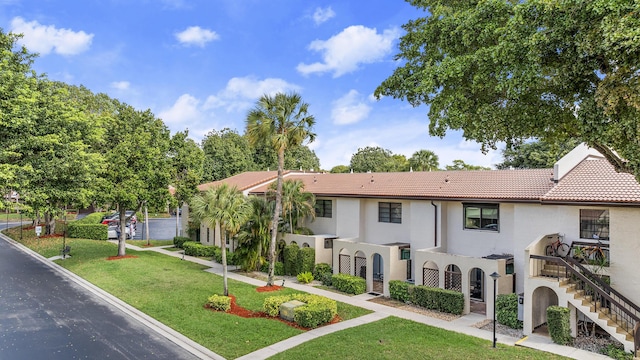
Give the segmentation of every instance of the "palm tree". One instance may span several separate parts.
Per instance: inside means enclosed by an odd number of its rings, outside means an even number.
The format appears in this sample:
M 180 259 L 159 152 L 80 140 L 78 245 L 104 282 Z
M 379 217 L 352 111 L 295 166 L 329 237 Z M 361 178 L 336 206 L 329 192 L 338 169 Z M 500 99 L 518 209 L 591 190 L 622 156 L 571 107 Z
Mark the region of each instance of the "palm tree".
M 258 101 L 255 107 L 248 113 L 246 121 L 246 134 L 251 144 L 255 146 L 264 141 L 278 152 L 278 175 L 276 184 L 276 202 L 273 216 L 271 238 L 269 253 L 269 272 L 267 286 L 273 285 L 276 256 L 276 243 L 279 219 L 282 208 L 282 189 L 284 165 L 284 153 L 286 149 L 295 146 L 300 146 L 308 138 L 310 142 L 315 139 L 315 135 L 311 130 L 315 122 L 315 118 L 308 114 L 308 104 L 303 102 L 299 94 L 291 94 L 278 93 L 273 96 L 265 94 Z
M 285 180 L 283 183 L 282 208 L 283 218 L 288 221 L 289 232 L 293 234 L 298 228 L 298 221 L 307 216 L 315 219 L 315 211 L 314 207 L 315 201 L 315 197 L 312 193 L 304 191 L 304 184 L 301 180 L 298 179 L 294 180 Z M 271 185 L 271 190 L 275 190 L 274 187 L 275 183 Z
M 439 159 L 437 155 L 433 151 L 427 150 L 420 150 L 415 152 L 409 160 L 410 165 L 414 168 L 419 171 L 428 171 L 437 170 L 439 166 Z
M 238 234 L 239 248 L 237 254 L 241 255 L 242 268 L 245 270 L 256 270 L 260 268 L 266 258 L 265 250 L 268 250 L 270 238 L 270 227 L 273 216 L 273 202 L 268 201 L 265 197 L 255 196 L 250 196 L 248 200 L 250 208 L 247 221 L 242 227 Z
M 232 238 L 239 230 L 241 225 L 246 221 L 248 212 L 248 204 L 244 196 L 235 186 L 231 187 L 224 183 L 223 185 L 210 189 L 202 194 L 194 196 L 191 207 L 193 217 L 210 228 L 215 228 L 217 224 L 220 228 L 222 244 L 221 243 L 223 274 L 224 295 L 228 297 L 227 269 L 226 248 L 226 242 L 227 238 Z

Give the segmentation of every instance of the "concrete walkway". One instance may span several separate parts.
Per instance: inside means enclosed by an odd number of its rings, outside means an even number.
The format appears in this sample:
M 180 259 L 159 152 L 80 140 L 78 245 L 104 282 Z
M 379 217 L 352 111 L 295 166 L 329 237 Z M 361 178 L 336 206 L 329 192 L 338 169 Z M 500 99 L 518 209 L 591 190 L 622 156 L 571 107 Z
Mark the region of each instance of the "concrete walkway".
M 339 301 L 371 310 L 373 313 L 365 316 L 311 330 L 297 336 L 282 341 L 244 356 L 238 359 L 265 359 L 302 343 L 327 334 L 379 320 L 389 316 L 393 316 L 460 333 L 484 339 L 488 341 L 492 340 L 492 332 L 473 327 L 473 325 L 484 320 L 486 316 L 478 314 L 471 313 L 452 321 L 443 320 L 409 311 L 374 303 L 369 301 L 373 296 L 366 294 L 355 296 L 349 296 L 298 283 L 285 277 L 285 286 L 308 293 L 320 295 Z M 497 342 L 505 345 L 526 347 L 560 355 L 575 359 L 586 360 L 611 359 L 606 356 L 566 346 L 558 345 L 552 342 L 550 338 L 534 334 L 520 339 L 496 333 Z M 163 248 L 143 248 L 135 246 L 127 245 L 131 249 L 141 251 L 153 251 L 201 264 L 208 267 L 205 271 L 216 274 L 222 275 L 222 265 L 212 261 L 185 255 L 180 251 L 170 251 Z M 265 286 L 265 281 L 248 277 L 229 271 L 228 278 L 258 286 Z M 230 266 L 228 270 L 233 270 L 234 266 Z

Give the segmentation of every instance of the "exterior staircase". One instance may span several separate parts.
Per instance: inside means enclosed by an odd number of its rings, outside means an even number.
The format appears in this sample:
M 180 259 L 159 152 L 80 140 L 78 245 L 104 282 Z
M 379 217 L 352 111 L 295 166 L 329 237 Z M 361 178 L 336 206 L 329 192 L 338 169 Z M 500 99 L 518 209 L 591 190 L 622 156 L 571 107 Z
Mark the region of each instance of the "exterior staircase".
M 636 346 L 640 345 L 638 341 L 638 327 L 640 323 L 640 308 L 618 293 L 589 270 L 571 258 L 564 259 L 553 257 L 534 256 L 544 260 L 544 265 L 540 270 L 538 276 L 556 279 L 558 280 L 553 282 L 558 289 L 563 291 L 558 291 L 558 303 L 569 303 L 618 341 L 624 345 L 625 351 L 633 351 Z

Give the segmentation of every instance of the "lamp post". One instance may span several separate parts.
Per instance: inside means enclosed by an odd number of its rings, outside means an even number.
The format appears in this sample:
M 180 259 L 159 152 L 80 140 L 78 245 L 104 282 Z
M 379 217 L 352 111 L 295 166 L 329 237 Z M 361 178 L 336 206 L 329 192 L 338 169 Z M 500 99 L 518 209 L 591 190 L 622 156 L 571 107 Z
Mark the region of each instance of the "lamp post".
M 497 279 L 501 277 L 498 273 L 494 271 L 490 276 L 493 280 L 493 341 L 493 348 L 497 347 L 496 346 L 496 293 L 497 295 L 496 289 L 496 285 Z

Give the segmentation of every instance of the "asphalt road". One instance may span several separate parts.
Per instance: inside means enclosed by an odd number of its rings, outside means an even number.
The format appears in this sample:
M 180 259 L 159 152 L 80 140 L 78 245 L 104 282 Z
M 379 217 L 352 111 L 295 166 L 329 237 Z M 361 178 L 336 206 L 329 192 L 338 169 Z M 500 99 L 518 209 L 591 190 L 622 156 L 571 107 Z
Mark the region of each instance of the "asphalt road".
M 172 216 L 171 218 L 155 218 L 149 219 L 149 239 L 154 240 L 169 240 L 173 239 L 176 234 L 176 217 Z M 142 240 L 146 240 L 146 231 L 144 228 L 143 218 L 139 216 L 139 221 L 137 226 L 136 235 L 134 239 Z
M 41 262 L 26 254 L 0 238 L 0 360 L 73 359 L 196 359 L 193 355 L 107 303 L 96 295 L 62 276 Z M 1 228 L 5 228 L 5 223 L 0 223 Z

